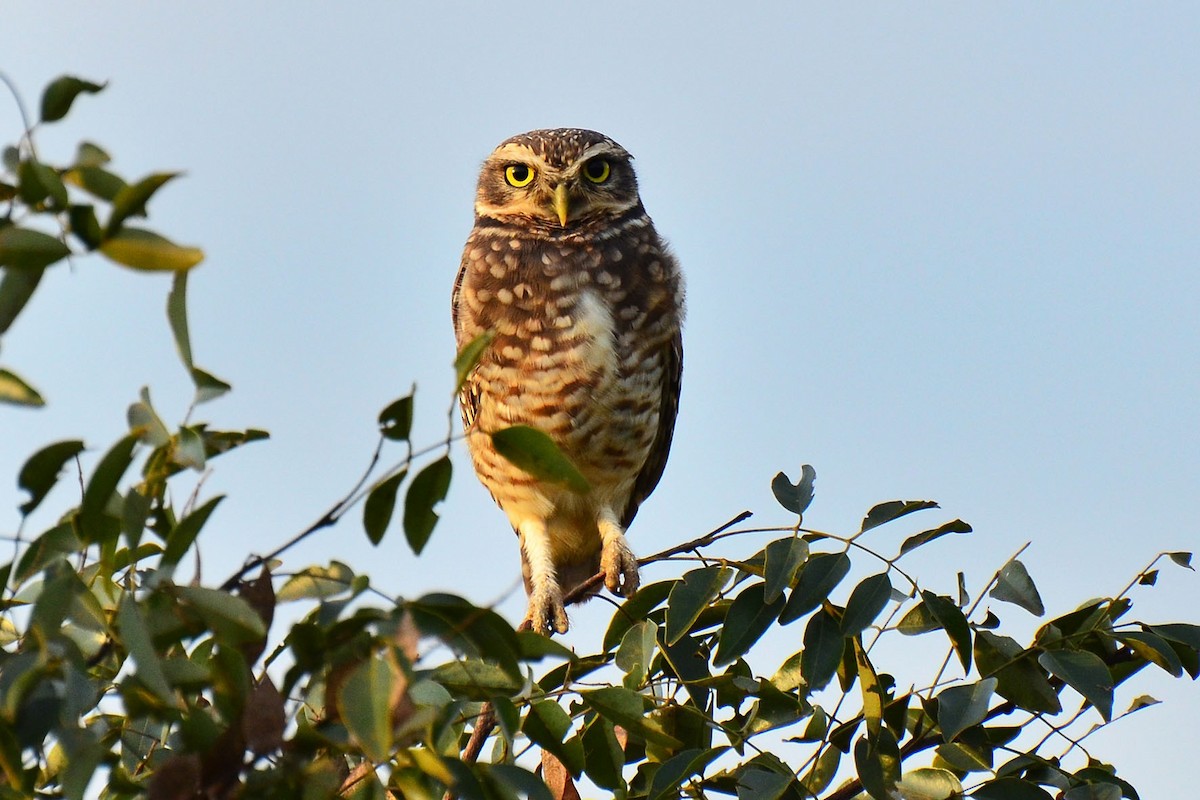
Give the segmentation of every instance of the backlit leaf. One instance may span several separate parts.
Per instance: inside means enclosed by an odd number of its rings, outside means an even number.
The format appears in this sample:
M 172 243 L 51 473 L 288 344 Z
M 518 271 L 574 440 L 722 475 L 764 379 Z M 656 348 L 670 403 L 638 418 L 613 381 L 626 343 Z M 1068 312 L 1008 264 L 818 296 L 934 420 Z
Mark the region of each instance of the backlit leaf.
M 857 741 L 854 748 L 854 758 L 859 778 L 868 794 L 876 800 L 892 800 L 894 788 L 900 777 L 900 751 L 894 735 L 889 728 L 882 727 L 876 736 L 864 736 Z
M 785 473 L 779 471 L 772 481 L 771 487 L 774 495 L 779 503 L 786 509 L 798 515 L 803 515 L 811 503 L 814 497 L 815 469 L 809 465 L 803 465 L 801 469 L 801 478 L 796 484 L 792 484 Z
M 997 583 L 988 594 L 998 600 L 1018 605 L 1036 616 L 1043 616 L 1044 606 L 1036 587 L 1023 564 L 1018 559 L 1012 559 L 1003 566 L 998 574 Z
M 556 756 L 574 777 L 579 777 L 584 767 L 584 753 L 582 740 L 576 736 L 568 738 L 572 725 L 571 717 L 556 701 L 548 700 L 533 701 L 522 725 L 522 732 L 533 742 Z
M 192 268 L 203 260 L 204 254 L 199 248 L 180 246 L 151 231 L 123 226 L 120 231 L 106 238 L 99 248 L 102 253 L 114 262 L 139 270 L 156 271 L 186 270 Z
M 178 353 L 185 367 L 190 371 L 194 365 L 191 347 L 186 304 L 187 284 L 187 271 L 177 271 L 173 277 L 172 287 L 168 294 L 166 311 L 169 323 Z
M 1194 571 L 1194 569 L 1191 565 L 1191 561 L 1193 554 L 1189 552 L 1176 551 L 1167 553 L 1168 557 L 1176 564 Z
M 649 793 L 648 800 L 674 800 L 680 796 L 679 788 L 696 775 L 702 774 L 706 767 L 726 750 L 726 746 L 708 749 L 690 748 L 677 754 L 662 764 L 654 776 Z
M 18 476 L 18 486 L 30 494 L 30 498 L 18 508 L 23 515 L 27 515 L 36 509 L 58 480 L 64 466 L 84 450 L 84 443 L 79 440 L 67 440 L 51 444 L 34 453 L 23 465 Z
M 281 603 L 304 599 L 315 599 L 322 600 L 347 592 L 355 576 L 354 572 L 347 565 L 334 560 L 329 567 L 310 566 L 297 573 L 287 580 L 277 593 L 277 601 Z
M 906 771 L 894 787 L 899 794 L 899 800 L 950 800 L 961 796 L 964 788 L 961 782 L 953 772 L 945 769 L 924 767 Z
M 262 617 L 242 598 L 221 590 L 199 586 L 181 586 L 176 589 L 182 599 L 192 606 L 215 633 L 240 641 L 260 639 L 266 635 L 266 629 Z
M 17 375 L 0 367 L 0 403 L 5 403 L 33 407 L 40 407 L 45 405 L 45 401 L 38 391 Z
M 972 791 L 971 797 L 977 800 L 1053 800 L 1052 795 L 1033 783 L 1014 777 L 1005 777 L 985 783 Z
M 585 494 L 591 489 L 586 479 L 545 432 L 522 424 L 500 430 L 491 435 L 493 445 L 498 453 L 516 466 L 543 481 L 563 485 L 578 494 Z
M 424 467 L 416 476 L 410 485 L 406 495 L 403 523 L 407 541 L 415 554 L 420 554 L 427 542 L 439 518 L 433 508 L 444 499 L 448 491 L 452 474 L 452 465 L 447 455 Z
M 996 692 L 1025 710 L 1037 713 L 1055 714 L 1061 711 L 1061 703 L 1049 681 L 1047 673 L 1037 662 L 1032 653 L 1027 652 L 1014 639 L 984 631 L 977 631 L 975 639 L 974 649 L 977 668 L 981 675 L 995 677 L 997 681 Z
M 63 175 L 64 180 L 82 189 L 97 198 L 107 201 L 112 201 L 119 192 L 127 186 L 126 182 L 119 176 L 97 165 L 95 166 L 78 166 L 66 171 Z
M 178 522 L 166 536 L 166 545 L 160 565 L 169 567 L 178 564 L 192 545 L 211 514 L 223 499 L 223 494 L 211 499 Z

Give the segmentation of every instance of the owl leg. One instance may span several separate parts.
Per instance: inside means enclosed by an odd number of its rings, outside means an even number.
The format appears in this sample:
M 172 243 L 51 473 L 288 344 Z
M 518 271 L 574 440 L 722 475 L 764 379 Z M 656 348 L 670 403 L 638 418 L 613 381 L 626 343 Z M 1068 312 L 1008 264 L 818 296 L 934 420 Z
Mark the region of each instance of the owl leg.
M 604 574 L 606 587 L 615 594 L 626 597 L 631 596 L 637 589 L 640 583 L 637 560 L 626 540 L 623 529 L 611 513 L 605 513 L 597 522 L 602 541 L 601 562 L 601 569 Z
M 525 620 L 535 632 L 548 634 L 556 631 L 561 634 L 568 632 L 569 624 L 552 557 L 546 523 L 539 519 L 528 519 L 521 522 L 518 528 L 523 556 L 527 573 L 528 607 Z

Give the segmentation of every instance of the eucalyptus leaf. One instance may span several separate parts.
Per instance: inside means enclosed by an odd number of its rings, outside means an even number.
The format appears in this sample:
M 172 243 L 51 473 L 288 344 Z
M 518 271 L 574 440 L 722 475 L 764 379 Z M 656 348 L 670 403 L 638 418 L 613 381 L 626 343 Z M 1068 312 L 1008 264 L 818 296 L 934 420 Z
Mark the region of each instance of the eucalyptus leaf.
M 563 485 L 578 494 L 586 494 L 590 489 L 588 482 L 577 468 L 546 433 L 530 426 L 516 425 L 497 431 L 490 436 L 496 452 L 521 469 L 539 479 L 550 483 Z
M 61 119 L 66 116 L 75 100 L 81 93 L 94 94 L 103 90 L 107 83 L 96 83 L 73 76 L 62 76 L 51 82 L 44 91 L 41 99 L 40 118 L 42 122 L 53 122 Z

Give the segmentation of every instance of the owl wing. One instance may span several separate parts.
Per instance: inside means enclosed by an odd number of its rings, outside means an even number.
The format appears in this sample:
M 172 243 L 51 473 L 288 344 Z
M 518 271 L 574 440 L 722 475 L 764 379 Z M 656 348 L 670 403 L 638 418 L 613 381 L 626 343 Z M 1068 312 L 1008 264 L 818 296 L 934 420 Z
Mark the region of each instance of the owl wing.
M 647 459 L 637 477 L 627 505 L 621 519 L 621 526 L 627 528 L 634 518 L 641 504 L 655 489 L 664 471 L 673 436 L 681 388 L 683 354 L 681 333 L 677 330 L 674 337 L 664 348 L 664 378 L 660 400 L 658 428 Z
M 460 321 L 460 308 L 462 301 L 463 284 L 467 271 L 467 263 L 464 257 L 454 283 L 451 298 L 452 320 L 458 351 L 471 340 L 465 336 Z M 465 428 L 470 429 L 476 416 L 480 400 L 480 392 L 471 376 L 467 376 L 459 395 L 460 409 Z

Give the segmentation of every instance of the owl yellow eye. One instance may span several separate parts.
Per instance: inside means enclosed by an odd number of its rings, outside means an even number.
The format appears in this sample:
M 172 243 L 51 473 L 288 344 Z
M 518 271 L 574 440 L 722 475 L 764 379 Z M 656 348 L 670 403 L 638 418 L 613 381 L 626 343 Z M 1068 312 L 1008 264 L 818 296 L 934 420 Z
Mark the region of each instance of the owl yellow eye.
M 511 186 L 519 188 L 526 186 L 531 183 L 534 177 L 535 173 L 533 169 L 527 165 L 521 164 L 514 164 L 507 167 L 505 171 L 505 176 L 506 180 Z
M 608 160 L 597 158 L 589 161 L 583 166 L 583 175 L 591 182 L 597 184 L 603 183 L 610 177 L 611 169 Z

